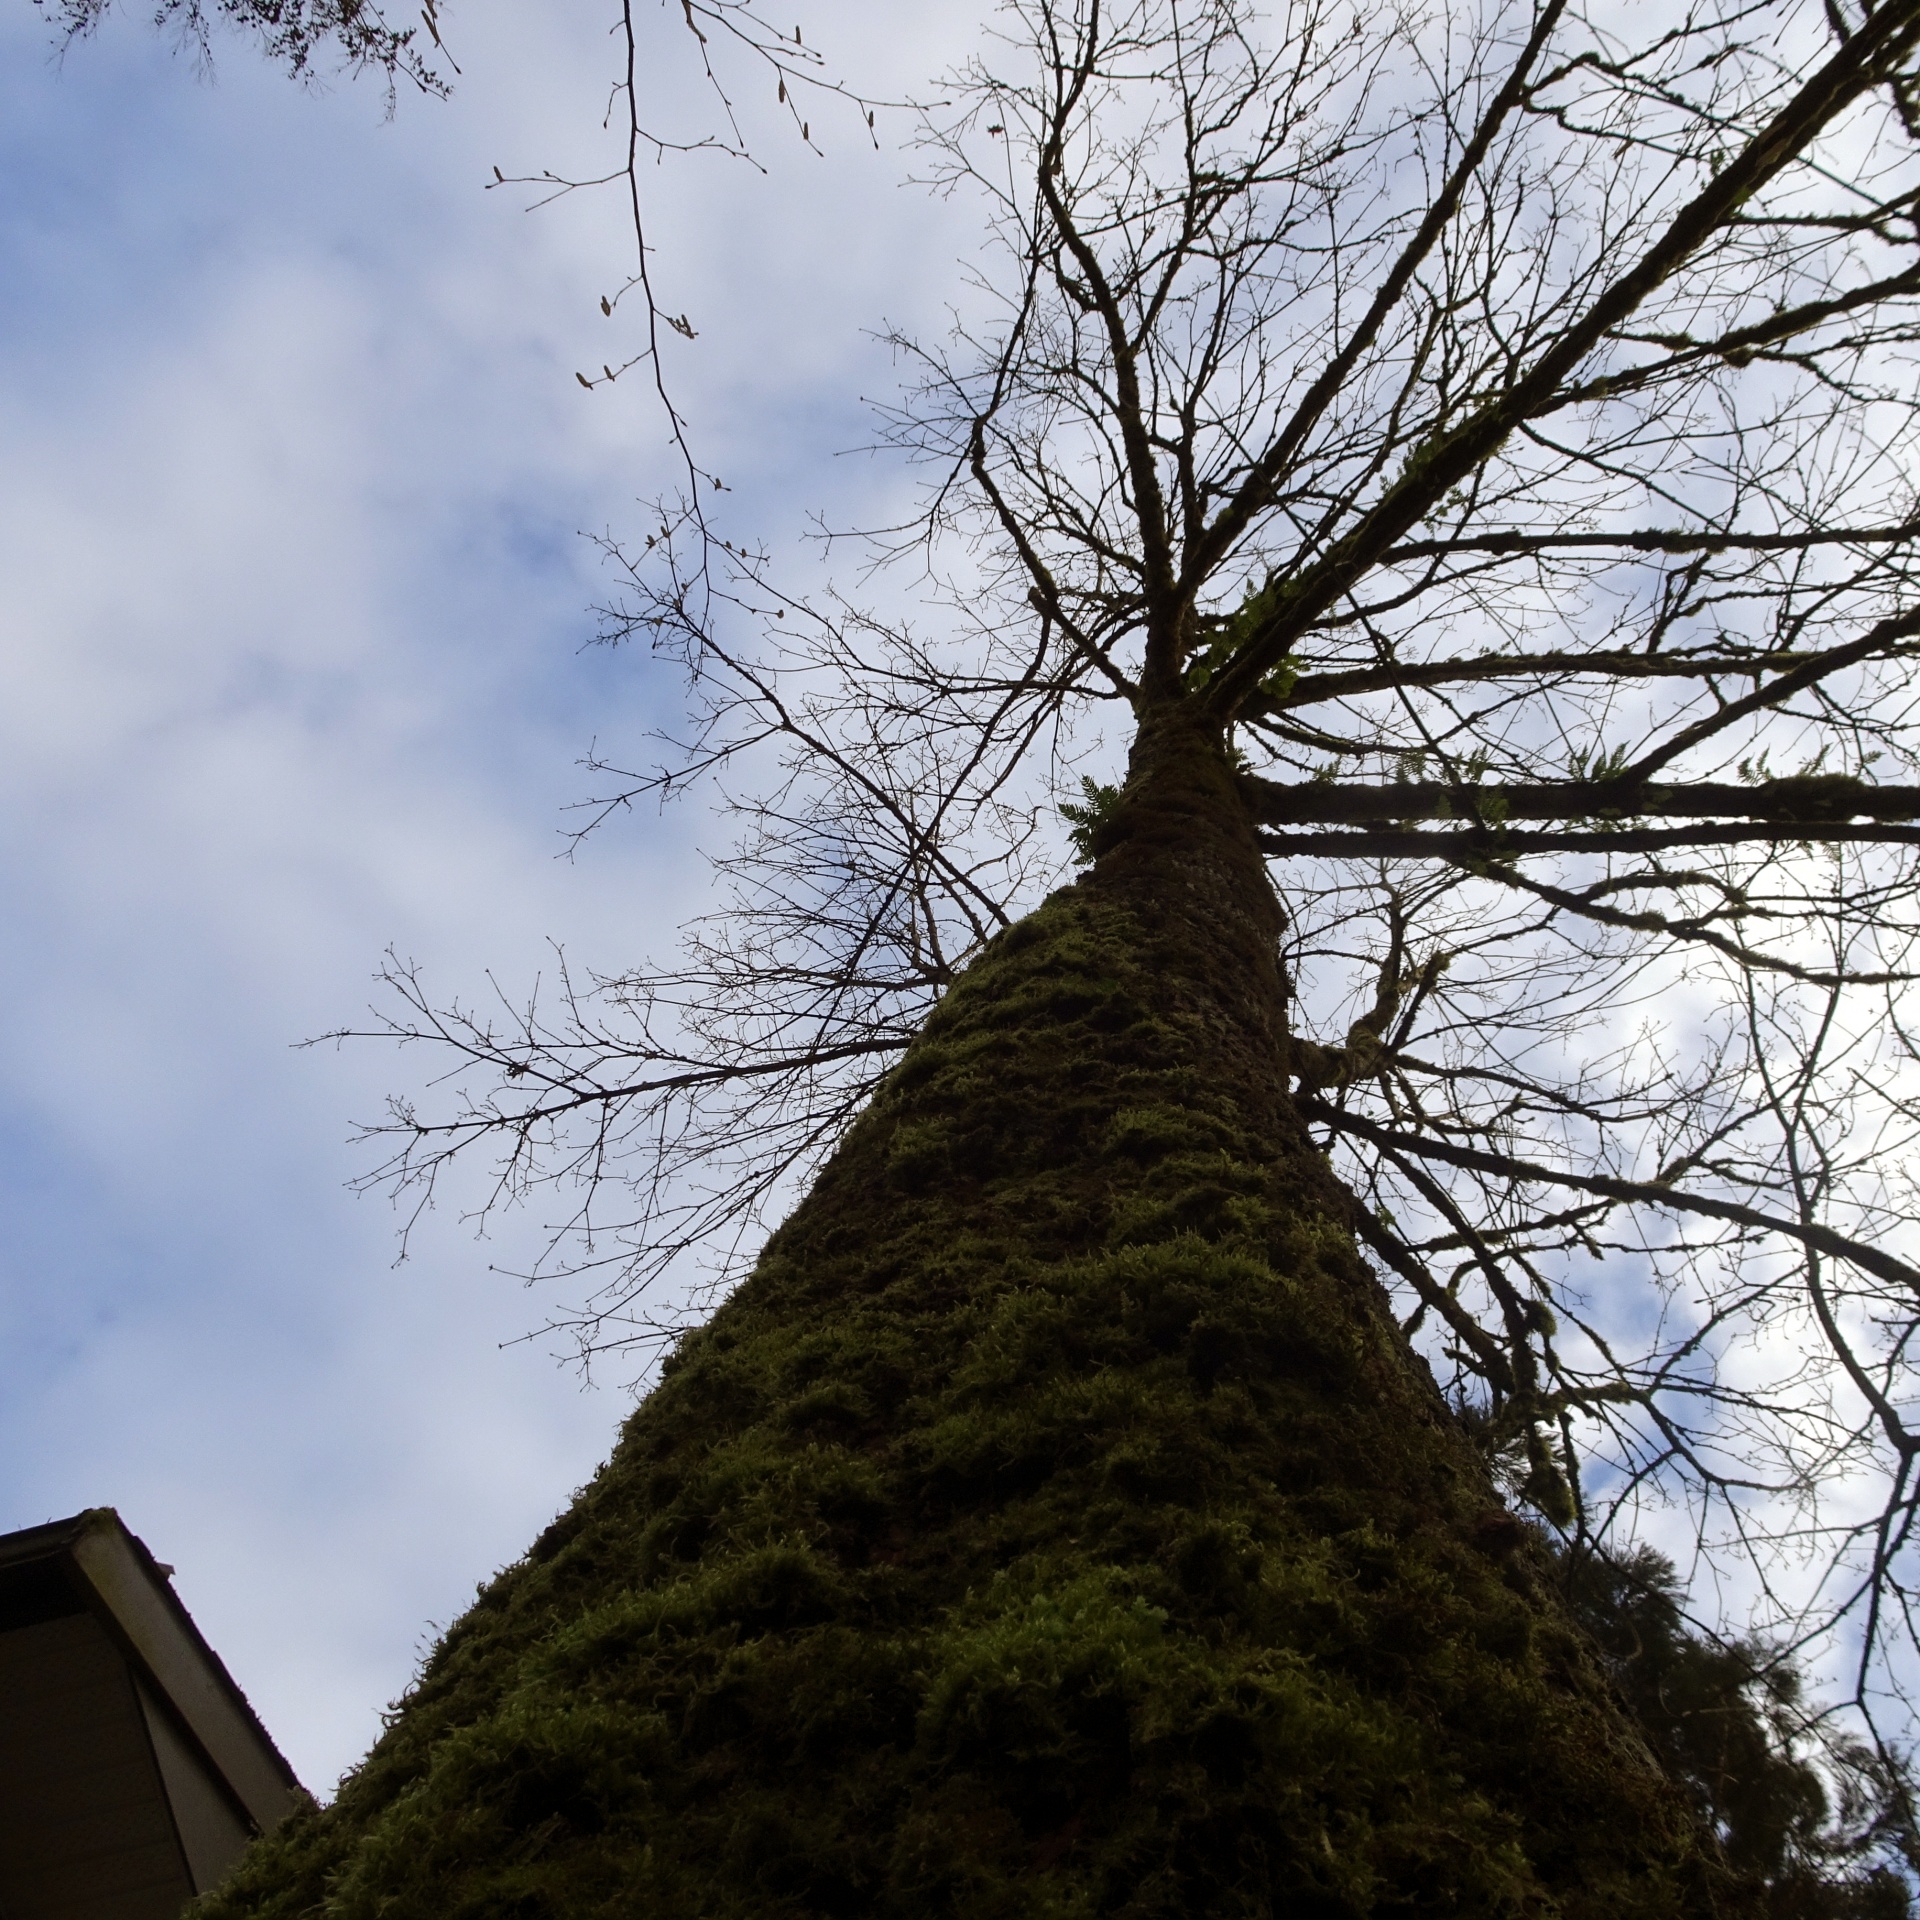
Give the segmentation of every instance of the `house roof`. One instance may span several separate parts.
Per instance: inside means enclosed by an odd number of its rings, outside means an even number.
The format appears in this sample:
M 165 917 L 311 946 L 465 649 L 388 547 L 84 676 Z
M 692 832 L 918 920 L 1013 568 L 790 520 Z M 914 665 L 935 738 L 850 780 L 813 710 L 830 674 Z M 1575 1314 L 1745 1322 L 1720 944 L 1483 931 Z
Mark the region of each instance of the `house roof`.
M 111 1508 L 95 1508 L 71 1518 L 0 1536 L 0 1634 L 81 1613 L 93 1616 L 201 1762 L 245 1813 L 255 1831 L 269 1831 L 304 1801 L 304 1790 L 232 1676 L 199 1631 L 171 1585 L 171 1568 L 160 1563 Z

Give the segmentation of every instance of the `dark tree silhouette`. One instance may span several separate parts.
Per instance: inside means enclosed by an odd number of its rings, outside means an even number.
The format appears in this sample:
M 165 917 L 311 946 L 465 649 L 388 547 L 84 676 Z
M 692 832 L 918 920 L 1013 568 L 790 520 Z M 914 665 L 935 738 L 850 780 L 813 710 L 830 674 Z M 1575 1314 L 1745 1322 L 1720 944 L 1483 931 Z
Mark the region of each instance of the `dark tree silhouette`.
M 951 341 L 895 343 L 915 375 L 884 431 L 929 477 L 924 515 L 867 537 L 923 604 L 789 595 L 764 554 L 725 543 L 697 492 L 662 513 L 608 627 L 685 665 L 694 719 L 659 769 L 610 778 L 601 811 L 712 780 L 743 818 L 731 900 L 672 971 L 571 978 L 516 1011 L 449 1008 L 397 963 L 376 1031 L 438 1050 L 440 1107 L 394 1110 L 382 1178 L 424 1204 L 452 1165 L 495 1154 L 488 1207 L 565 1194 L 552 1260 L 590 1281 L 577 1326 L 590 1349 L 658 1336 L 650 1288 L 704 1249 L 730 1292 L 674 1349 L 602 1476 L 449 1635 L 339 1802 L 255 1851 L 218 1914 L 1048 1914 L 1865 1912 L 1903 1897 L 1892 1840 L 1873 1873 L 1832 1839 L 1748 1660 L 1713 1682 L 1755 1716 L 1715 1757 L 1651 1704 L 1568 1568 L 1615 1567 L 1672 1606 L 1637 1539 L 1657 1532 L 1755 1611 L 1768 1659 L 1843 1657 L 1868 1730 L 1895 1727 L 1912 1665 L 1914 1021 L 1920 805 L 1908 664 L 1920 640 L 1913 363 L 1920 241 L 1914 85 L 1920 2 L 1577 8 L 1554 1 L 1365 13 L 1220 0 L 1016 0 L 923 136 L 933 183 L 984 198 L 991 234 Z M 1865 1779 L 1900 1827 L 1898 1753 L 1829 1744 L 1831 1790 Z
M 1761 1642 L 1713 1642 L 1686 1629 L 1682 1592 L 1671 1565 L 1644 1548 L 1615 1562 L 1579 1557 L 1563 1567 L 1577 1617 L 1590 1632 L 1661 1763 L 1686 1789 L 1736 1868 L 1765 1888 L 1765 1911 L 1779 1920 L 1880 1920 L 1910 1913 L 1909 1878 L 1919 1863 L 1909 1778 L 1882 1755 L 1808 1708 L 1801 1671 Z

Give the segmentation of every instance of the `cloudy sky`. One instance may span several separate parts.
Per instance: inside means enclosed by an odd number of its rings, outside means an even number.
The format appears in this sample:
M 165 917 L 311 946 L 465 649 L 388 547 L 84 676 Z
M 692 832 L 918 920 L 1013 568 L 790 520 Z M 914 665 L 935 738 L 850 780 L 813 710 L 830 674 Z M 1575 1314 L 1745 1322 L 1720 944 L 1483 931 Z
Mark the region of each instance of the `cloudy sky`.
M 144 5 L 61 58 L 27 0 L 0 10 L 0 642 L 0 1528 L 111 1503 L 158 1554 L 305 1781 L 322 1793 L 364 1748 L 431 1631 L 528 1540 L 600 1459 L 629 1399 L 615 1381 L 589 1389 L 524 1334 L 543 1305 L 490 1267 L 513 1262 L 513 1236 L 481 1245 L 445 1214 L 396 1268 L 391 1213 L 343 1184 L 365 1164 L 348 1134 L 415 1070 L 389 1053 L 298 1051 L 294 1042 L 357 1016 L 389 944 L 447 991 L 531 980 L 553 941 L 603 967 L 664 951 L 704 885 L 697 810 L 616 828 L 572 865 L 555 857 L 588 744 L 628 741 L 675 708 L 671 675 L 585 645 L 604 580 L 582 532 L 637 524 L 636 498 L 671 481 L 660 427 L 636 381 L 590 396 L 574 380 L 617 340 L 596 304 L 626 264 L 615 205 L 578 200 L 528 216 L 490 174 L 599 171 L 610 46 L 597 0 L 539 9 L 475 0 L 448 9 L 464 80 L 450 105 L 403 98 L 389 123 L 377 87 L 303 91 L 227 43 L 210 82 L 146 27 Z M 674 374 L 740 532 L 791 543 L 814 507 L 851 518 L 903 481 L 853 449 L 890 368 L 865 331 L 883 319 L 927 320 L 952 290 L 966 222 L 903 184 L 905 118 L 882 119 L 882 152 L 829 113 L 816 116 L 817 159 L 760 121 L 768 173 L 704 158 L 654 181 L 666 296 L 700 328 Z M 808 26 L 876 92 L 909 90 L 965 44 L 973 8 L 920 9 L 906 34 L 880 0 L 808 5 Z M 694 110 L 663 63 L 655 111 Z

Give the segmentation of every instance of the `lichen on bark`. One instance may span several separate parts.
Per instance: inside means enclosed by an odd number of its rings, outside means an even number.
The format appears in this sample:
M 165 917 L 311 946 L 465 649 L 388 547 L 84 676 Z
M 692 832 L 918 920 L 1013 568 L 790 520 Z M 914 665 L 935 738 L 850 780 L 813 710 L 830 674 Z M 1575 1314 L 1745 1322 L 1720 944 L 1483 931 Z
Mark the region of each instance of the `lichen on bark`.
M 992 943 L 964 975 L 734 1296 L 672 1358 L 597 1479 L 438 1645 L 386 1734 L 336 1799 L 256 1846 L 206 1919 L 557 1920 L 599 1915 L 1000 1917 L 1275 1915 L 1678 1916 L 1730 1902 L 1708 1843 L 1618 1707 L 1474 1449 L 1400 1335 L 1352 1239 L 1348 1198 L 1288 1107 L 1279 912 L 1220 743 L 1175 725 L 1146 727 L 1092 869 Z

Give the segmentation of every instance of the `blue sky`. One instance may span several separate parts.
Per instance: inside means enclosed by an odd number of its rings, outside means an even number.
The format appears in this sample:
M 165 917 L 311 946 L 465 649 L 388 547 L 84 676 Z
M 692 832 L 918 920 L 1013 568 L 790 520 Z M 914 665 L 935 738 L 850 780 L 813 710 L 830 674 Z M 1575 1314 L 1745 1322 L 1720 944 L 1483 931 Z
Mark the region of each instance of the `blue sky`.
M 604 10 L 471 0 L 453 19 L 465 81 L 449 106 L 405 98 L 388 123 L 376 88 L 303 91 L 226 44 L 211 84 L 145 27 L 143 7 L 57 60 L 38 11 L 10 0 L 0 26 L 0 748 L 0 1528 L 112 1503 L 149 1542 L 306 1781 L 322 1793 L 364 1748 L 431 1631 L 530 1538 L 599 1460 L 629 1399 L 615 1382 L 589 1389 L 524 1334 L 543 1306 L 489 1266 L 513 1263 L 513 1235 L 482 1245 L 443 1215 L 396 1269 L 390 1213 L 344 1187 L 364 1162 L 347 1137 L 414 1069 L 380 1051 L 300 1052 L 292 1043 L 356 1016 L 389 943 L 449 990 L 531 979 L 553 939 L 601 967 L 665 951 L 704 887 L 697 808 L 613 830 L 571 865 L 554 857 L 588 742 L 619 743 L 675 710 L 672 675 L 584 645 L 603 580 L 581 531 L 636 524 L 635 498 L 670 481 L 660 427 L 636 381 L 589 397 L 572 377 L 609 354 L 597 301 L 625 267 L 615 206 L 581 199 L 527 216 L 489 174 L 595 168 L 607 69 Z M 666 296 L 701 327 L 674 373 L 742 533 L 791 543 L 814 507 L 855 515 L 903 482 L 850 448 L 889 369 L 865 328 L 937 314 L 965 241 L 961 215 L 931 212 L 891 139 L 880 155 L 823 115 L 824 160 L 769 137 L 770 173 L 698 159 L 657 177 Z M 875 0 L 810 11 L 860 57 L 877 91 L 914 85 L 964 43 L 972 10 L 926 10 L 903 32 Z

